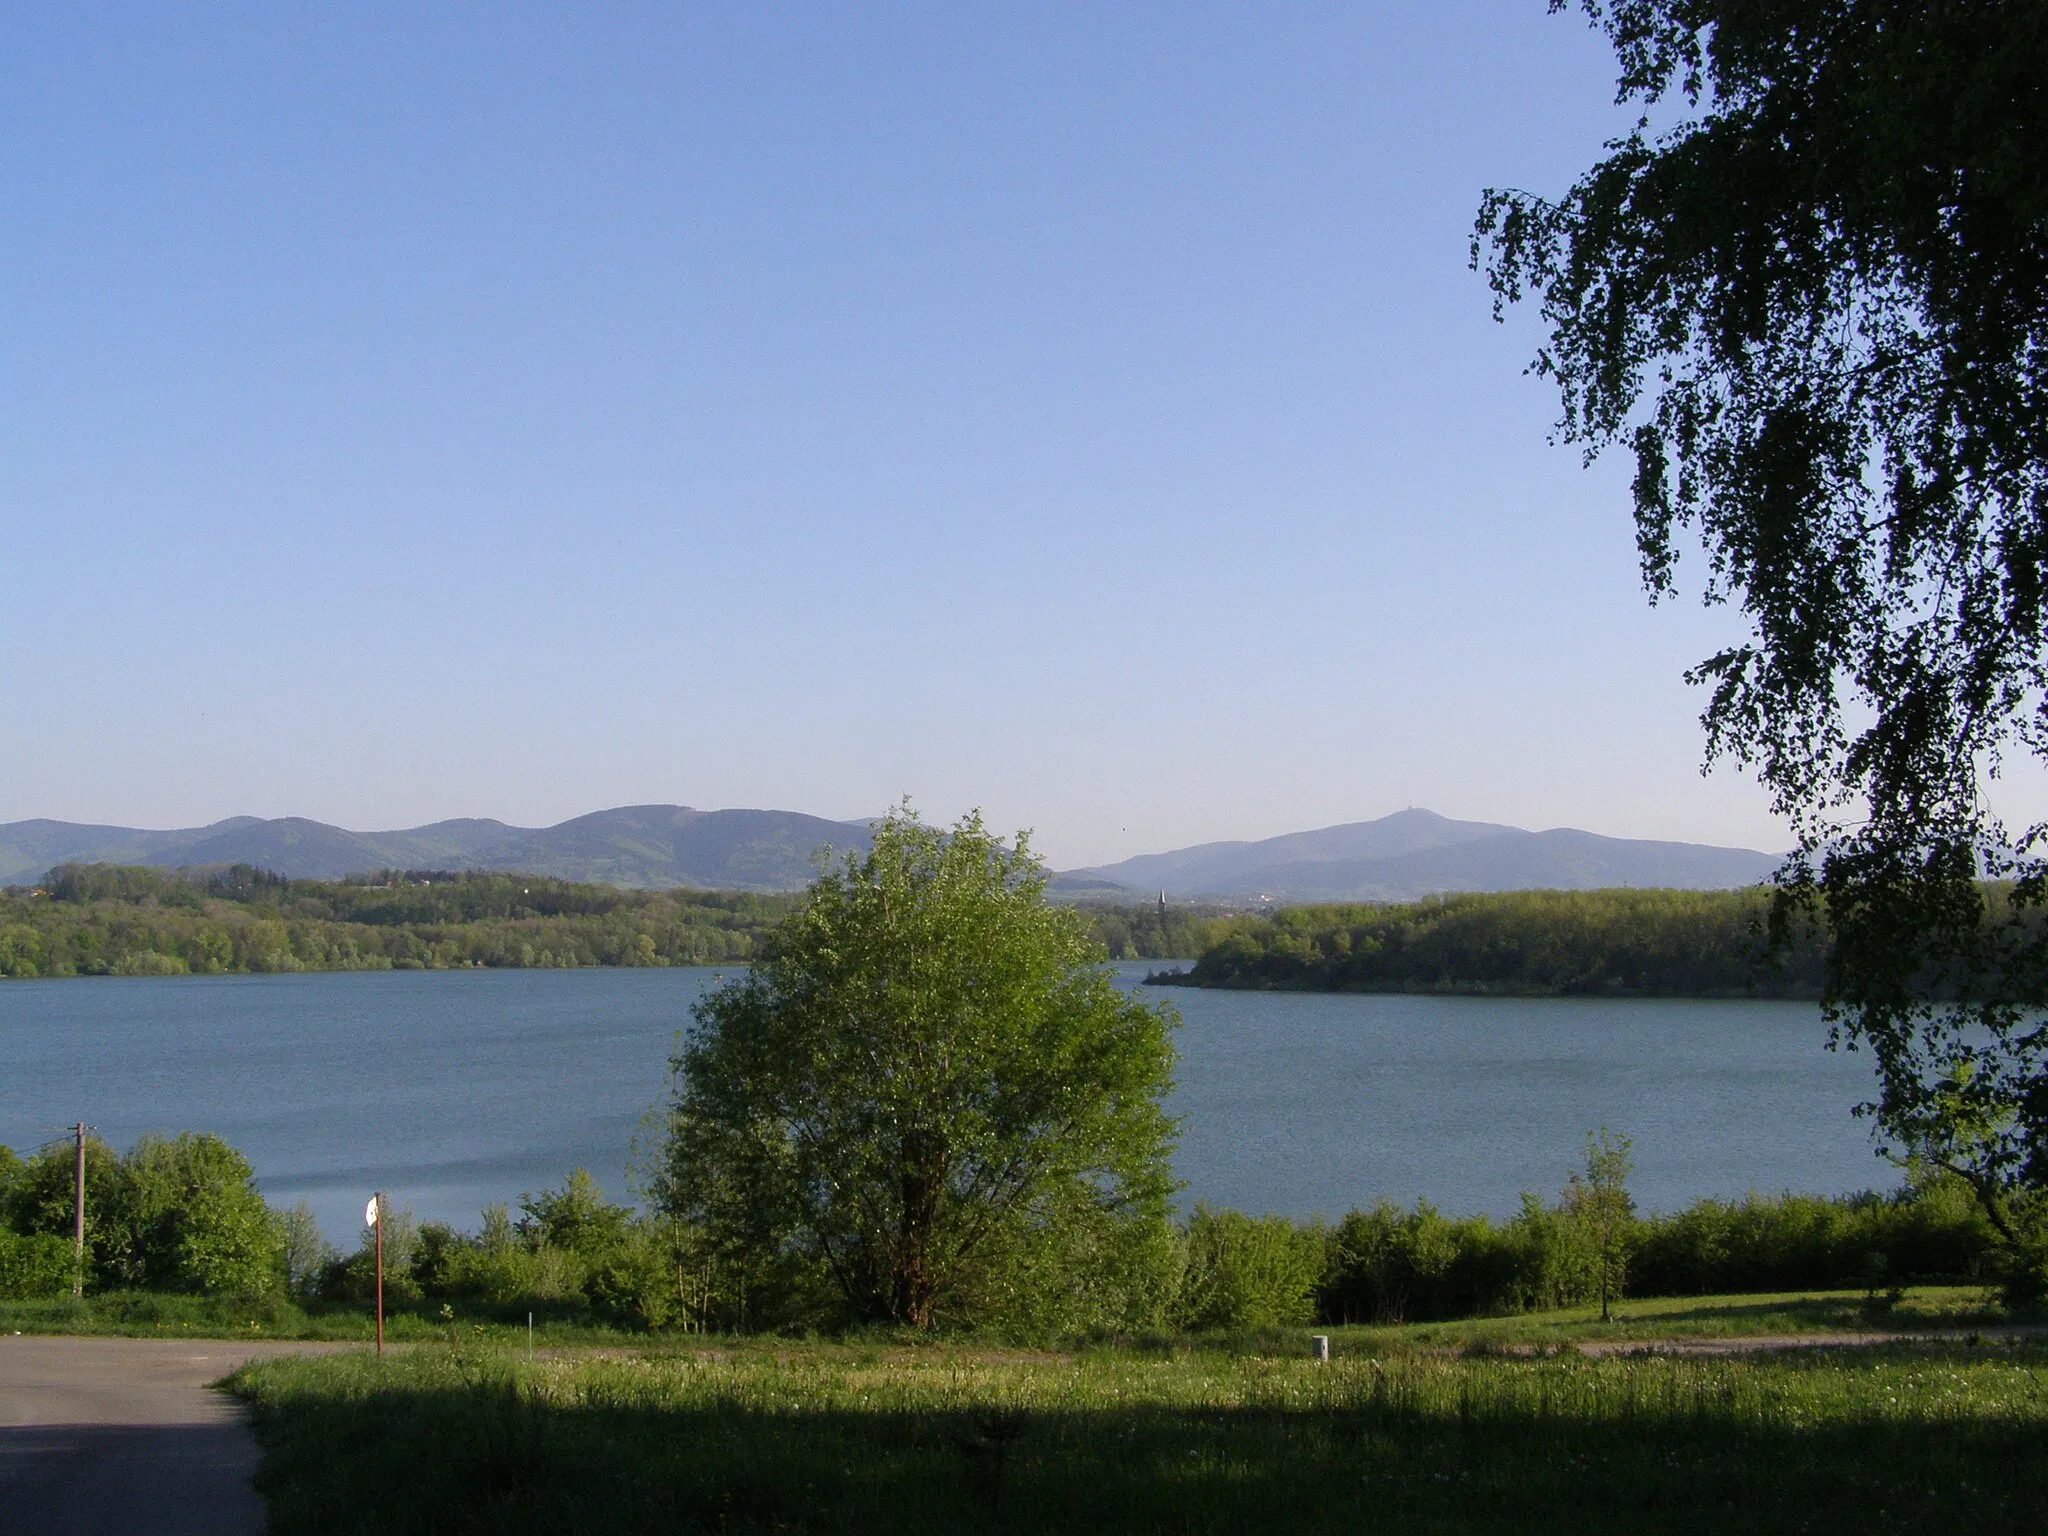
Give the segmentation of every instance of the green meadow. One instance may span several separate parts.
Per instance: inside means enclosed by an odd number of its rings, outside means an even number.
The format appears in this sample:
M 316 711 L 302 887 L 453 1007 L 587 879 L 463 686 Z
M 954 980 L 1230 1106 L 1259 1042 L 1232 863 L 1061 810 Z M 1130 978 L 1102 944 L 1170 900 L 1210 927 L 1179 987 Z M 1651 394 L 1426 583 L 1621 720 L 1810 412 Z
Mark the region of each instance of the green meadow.
M 1430 1351 L 1340 1336 L 1334 1360 L 1168 1344 L 1033 1353 L 934 1343 L 766 1341 L 536 1354 L 462 1343 L 261 1362 L 232 1377 L 266 1448 L 260 1484 L 280 1536 L 335 1532 L 1115 1532 L 1924 1530 L 1934 1523 L 1972 1532 L 2036 1530 L 2048 1494 L 2048 1348 L 2033 1340 L 1952 1341 L 1722 1358 Z

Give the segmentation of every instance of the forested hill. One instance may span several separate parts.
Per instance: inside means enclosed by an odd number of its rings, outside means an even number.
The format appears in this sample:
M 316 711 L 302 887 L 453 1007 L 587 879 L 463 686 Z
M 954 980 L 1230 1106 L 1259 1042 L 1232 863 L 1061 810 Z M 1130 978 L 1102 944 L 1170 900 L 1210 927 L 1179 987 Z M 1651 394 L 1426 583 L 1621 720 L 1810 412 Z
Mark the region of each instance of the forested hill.
M 0 824 L 0 884 L 33 880 L 57 864 L 113 863 L 165 869 L 248 865 L 311 880 L 341 880 L 358 871 L 389 869 L 461 869 L 549 875 L 559 880 L 638 887 L 781 892 L 800 890 L 816 875 L 820 850 L 864 851 L 871 837 L 866 823 L 834 822 L 796 812 L 744 809 L 704 811 L 676 804 L 616 807 L 543 828 L 515 827 L 491 819 L 463 818 L 398 831 L 358 832 L 303 818 L 236 817 L 204 827 L 161 831 L 37 820 Z
M 1173 978 L 1207 988 L 1509 994 L 1817 997 L 1824 978 L 1825 952 L 1818 933 L 1803 932 L 1777 966 L 1763 965 L 1758 928 L 1770 898 L 1764 889 L 1720 892 L 1619 889 L 1591 891 L 1533 891 L 1464 895 L 1382 906 L 1303 906 L 1260 917 L 1221 919 L 1209 924 L 1209 941 L 1190 973 Z
M 767 930 L 795 908 L 797 896 L 765 893 L 633 889 L 498 872 L 388 871 L 340 880 L 290 879 L 246 865 L 189 873 L 101 864 L 60 866 L 37 887 L 0 891 L 0 976 L 148 975 L 392 968 L 648 966 L 745 962 Z M 1201 915 L 1172 910 L 1163 925 L 1156 909 L 1095 907 L 1082 915 L 1116 959 L 1194 956 L 1209 932 Z

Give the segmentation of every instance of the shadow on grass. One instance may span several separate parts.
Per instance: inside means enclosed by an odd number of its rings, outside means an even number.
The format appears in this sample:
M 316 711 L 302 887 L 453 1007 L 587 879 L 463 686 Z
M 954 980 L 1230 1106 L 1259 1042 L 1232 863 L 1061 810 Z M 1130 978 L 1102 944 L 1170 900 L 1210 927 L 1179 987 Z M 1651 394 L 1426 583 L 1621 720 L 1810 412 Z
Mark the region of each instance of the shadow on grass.
M 1265 1406 L 1144 1403 L 996 1407 L 967 1397 L 919 1408 L 770 1407 L 731 1398 L 656 1405 L 585 1395 L 571 1407 L 488 1367 L 467 1381 L 415 1379 L 321 1391 L 315 1377 L 249 1386 L 267 1459 L 259 1481 L 281 1536 L 334 1532 L 1249 1532 L 1691 1531 L 1923 1530 L 1936 1521 L 1975 1533 L 2034 1529 L 2048 1498 L 2048 1461 L 2038 1412 L 1885 1414 L 1868 1401 L 1792 1395 L 1806 1406 L 1759 1414 L 1742 1407 L 1746 1366 L 1711 1369 L 1487 1364 L 1433 1367 L 1419 1386 L 1360 1366 L 1349 1390 Z M 1922 1351 L 1912 1367 L 1924 1373 L 1944 1362 Z M 2037 1371 L 2018 1390 L 2040 1391 Z

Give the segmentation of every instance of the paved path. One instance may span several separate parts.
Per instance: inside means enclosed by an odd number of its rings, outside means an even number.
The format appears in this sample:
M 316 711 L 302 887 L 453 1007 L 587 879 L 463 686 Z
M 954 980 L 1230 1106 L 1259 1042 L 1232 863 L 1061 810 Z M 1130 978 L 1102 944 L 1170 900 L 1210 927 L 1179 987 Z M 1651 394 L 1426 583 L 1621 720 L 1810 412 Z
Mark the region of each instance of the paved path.
M 335 1347 L 296 1343 L 0 1335 L 0 1536 L 261 1536 L 265 1510 L 251 1483 L 259 1450 L 237 1404 L 207 1386 L 254 1357 Z
M 1979 1328 L 1905 1331 L 1821 1332 L 1768 1335 L 1681 1337 L 1655 1339 L 1583 1341 L 1576 1345 L 1579 1354 L 1590 1356 L 1649 1354 L 1696 1356 L 1721 1356 L 1825 1348 L 1851 1349 L 1901 1343 L 2002 1341 L 2038 1337 L 2048 1334 L 2048 1325 L 1990 1325 Z

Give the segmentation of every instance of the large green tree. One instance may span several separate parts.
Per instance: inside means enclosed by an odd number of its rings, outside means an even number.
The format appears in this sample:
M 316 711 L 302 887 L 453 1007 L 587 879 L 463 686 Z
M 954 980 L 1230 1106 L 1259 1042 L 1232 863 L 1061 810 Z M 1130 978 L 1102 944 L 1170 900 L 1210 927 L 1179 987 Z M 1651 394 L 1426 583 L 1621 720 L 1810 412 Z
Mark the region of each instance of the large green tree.
M 1705 688 L 1709 752 L 1754 769 L 1799 833 L 1800 851 L 1781 877 L 1781 914 L 1818 902 L 1833 926 L 1829 1003 L 1838 1030 L 1875 1050 L 1880 1122 L 1892 1142 L 1965 1171 L 2001 1223 L 2048 1185 L 2048 953 L 2043 952 L 2044 826 L 2002 822 L 1991 780 L 2010 762 L 2048 754 L 2048 6 L 2026 0 L 1584 0 L 1618 54 L 1620 100 L 1642 104 L 1639 124 L 1560 197 L 1497 189 L 1484 197 L 1473 245 L 1501 308 L 1537 298 L 1548 335 L 1533 365 L 1561 388 L 1565 441 L 1633 453 L 1635 518 L 1644 578 L 1654 598 L 1678 591 L 1682 559 L 1702 559 L 1705 597 L 1741 614 L 1741 631 L 1690 675 Z
M 86 1236 L 89 1283 L 101 1289 L 134 1288 L 255 1295 L 275 1290 L 284 1280 L 284 1225 L 263 1201 L 247 1159 L 217 1135 L 186 1132 L 175 1137 L 146 1135 L 120 1156 L 95 1136 L 86 1141 Z M 17 1231 L 69 1238 L 75 1229 L 75 1146 L 70 1140 L 57 1140 L 22 1165 L 7 1193 L 7 1217 Z
M 1173 1066 L 1171 1010 L 1143 1005 L 1116 988 L 1079 916 L 1043 900 L 1044 872 L 1022 835 L 1006 846 L 973 815 L 941 832 L 904 810 L 877 823 L 872 850 L 821 876 L 748 973 L 705 997 L 680 1053 L 660 1195 L 666 1207 L 740 1253 L 793 1253 L 824 1268 L 853 1317 L 925 1327 L 947 1319 L 974 1321 L 1018 1288 L 1068 1283 L 1121 1235 L 1142 1241 L 1166 1232 L 1172 1122 L 1161 1107 Z

